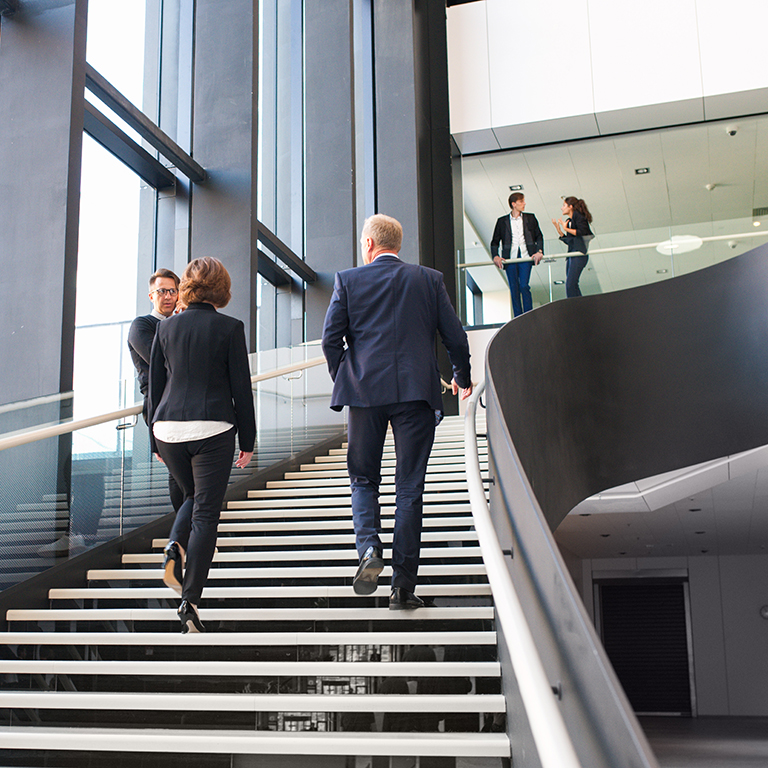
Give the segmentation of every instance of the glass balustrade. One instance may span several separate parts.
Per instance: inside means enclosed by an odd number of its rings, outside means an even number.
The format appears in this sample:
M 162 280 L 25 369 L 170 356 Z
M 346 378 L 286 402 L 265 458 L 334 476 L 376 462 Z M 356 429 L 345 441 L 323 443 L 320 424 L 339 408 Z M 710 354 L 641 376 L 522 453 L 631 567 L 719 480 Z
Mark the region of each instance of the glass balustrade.
M 589 260 L 580 278 L 579 285 L 582 295 L 606 293 L 661 281 L 702 269 L 746 252 L 768 241 L 768 232 L 757 219 L 745 218 L 723 221 L 711 221 L 688 225 L 602 234 L 596 229 L 596 235 L 588 247 Z M 512 319 L 509 285 L 505 274 L 495 267 L 491 259 L 489 244 L 475 239 L 457 255 L 460 312 L 465 323 L 471 326 L 502 324 Z M 540 222 L 545 237 L 544 246 L 545 259 L 531 271 L 530 284 L 534 308 L 566 298 L 566 246 L 555 236 L 554 227 Z
M 0 407 L 0 590 L 8 588 L 72 556 L 127 533 L 172 511 L 168 490 L 168 470 L 151 455 L 148 429 L 140 412 L 71 431 L 66 426 L 70 422 L 134 407 L 134 381 L 125 379 L 109 387 L 108 405 L 90 391 L 60 394 Z M 269 376 L 253 384 L 258 434 L 252 464 L 246 469 L 233 468 L 230 483 L 287 459 L 344 430 L 344 414 L 329 410 L 332 384 L 318 343 L 251 354 L 252 374 Z M 62 426 L 63 433 L 8 448 L 3 445 L 7 438 L 30 436 L 42 428 Z M 304 370 L 289 370 L 315 360 L 320 363 Z M 270 374 L 277 368 L 290 368 L 274 378 Z

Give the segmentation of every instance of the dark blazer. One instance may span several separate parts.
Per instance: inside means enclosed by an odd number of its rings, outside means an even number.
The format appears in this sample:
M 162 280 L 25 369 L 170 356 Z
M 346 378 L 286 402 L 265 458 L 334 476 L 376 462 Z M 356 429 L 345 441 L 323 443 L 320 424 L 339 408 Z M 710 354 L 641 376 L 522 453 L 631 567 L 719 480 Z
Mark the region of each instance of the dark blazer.
M 159 319 L 151 314 L 138 317 L 132 322 L 129 330 L 127 343 L 132 360 L 137 372 L 137 377 L 141 394 L 146 396 L 148 387 L 150 355 Z
M 393 254 L 381 254 L 370 264 L 337 273 L 332 297 L 324 323 L 322 346 L 334 384 L 331 407 L 338 411 L 345 405 L 368 407 L 414 401 L 426 401 L 433 409 L 442 411 L 440 376 L 436 360 L 435 333 L 439 333 L 443 344 L 448 352 L 457 384 L 464 389 L 471 385 L 468 341 L 467 336 L 451 304 L 440 271 L 406 263 Z
M 158 326 L 151 355 L 149 383 L 149 422 L 210 420 L 228 422 L 236 426 L 241 451 L 253 451 L 256 430 L 252 390 L 243 323 L 239 320 L 219 313 L 209 303 L 191 303 L 185 311 L 166 320 Z
M 510 221 L 510 213 L 497 220 L 491 242 L 491 253 L 492 257 L 499 255 L 499 245 L 501 245 L 501 259 L 511 259 L 512 235 Z M 535 215 L 523 212 L 523 232 L 529 257 L 540 251 L 543 253 L 544 238 L 538 222 Z
M 579 252 L 586 255 L 589 242 L 593 239 L 594 236 L 586 218 L 580 211 L 573 210 L 571 218 L 566 221 L 566 226 L 570 229 L 576 229 L 576 235 L 567 234 L 559 238 L 562 241 L 568 246 L 568 252 Z

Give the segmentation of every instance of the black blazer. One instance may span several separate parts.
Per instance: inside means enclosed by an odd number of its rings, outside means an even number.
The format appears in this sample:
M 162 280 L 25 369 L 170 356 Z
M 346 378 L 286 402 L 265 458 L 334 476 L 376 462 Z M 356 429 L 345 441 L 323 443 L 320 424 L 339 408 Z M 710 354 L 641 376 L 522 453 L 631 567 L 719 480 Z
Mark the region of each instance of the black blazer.
M 580 252 L 586 255 L 588 245 L 594 236 L 590 229 L 589 224 L 585 216 L 577 210 L 573 210 L 571 218 L 567 220 L 566 225 L 569 229 L 576 229 L 576 235 L 567 234 L 558 238 L 566 244 L 568 248 L 568 252 Z
M 468 341 L 467 336 L 451 304 L 440 272 L 426 267 L 405 263 L 393 254 L 381 254 L 370 264 L 337 273 L 332 297 L 324 323 L 322 346 L 334 384 L 331 405 L 335 411 L 346 405 L 366 407 L 425 400 L 434 410 L 443 410 L 439 371 L 437 365 L 435 338 L 438 332 L 449 355 L 455 380 L 462 389 L 471 385 Z
M 149 375 L 148 408 L 149 424 L 159 421 L 184 421 L 207 420 L 228 422 L 236 426 L 241 450 L 247 452 L 253 451 L 256 430 L 252 390 L 243 323 L 239 320 L 219 313 L 209 303 L 191 303 L 185 311 L 159 324 L 152 349 Z M 152 436 L 153 452 L 156 445 Z
M 499 256 L 499 245 L 501 245 L 501 259 L 511 259 L 512 235 L 510 221 L 510 213 L 497 220 L 491 242 L 491 257 Z M 523 232 L 529 257 L 539 252 L 543 252 L 544 238 L 538 222 L 535 215 L 523 212 Z
M 137 372 L 137 377 L 141 394 L 146 396 L 148 387 L 150 355 L 159 319 L 151 314 L 138 317 L 132 322 L 129 330 L 127 343 L 132 360 Z

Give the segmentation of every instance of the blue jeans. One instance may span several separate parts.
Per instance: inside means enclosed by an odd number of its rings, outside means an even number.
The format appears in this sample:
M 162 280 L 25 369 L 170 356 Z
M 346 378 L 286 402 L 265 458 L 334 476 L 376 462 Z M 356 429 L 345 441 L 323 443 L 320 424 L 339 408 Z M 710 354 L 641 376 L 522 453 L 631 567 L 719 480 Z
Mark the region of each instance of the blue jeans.
M 410 592 L 415 591 L 420 555 L 420 539 L 422 524 L 423 494 L 427 464 L 433 443 L 436 423 L 435 412 L 426 402 L 418 401 L 372 407 L 349 407 L 348 422 L 348 448 L 347 461 L 351 487 L 351 499 L 357 551 L 361 558 L 370 545 L 382 549 L 379 533 L 381 529 L 379 495 L 383 447 L 388 424 L 392 426 L 395 441 L 396 463 L 395 477 L 396 493 L 395 521 L 391 560 L 393 572 L 391 586 L 403 588 Z
M 588 256 L 575 256 L 566 258 L 566 295 L 568 298 L 582 296 L 579 286 L 579 279 L 582 272 L 586 266 L 588 261 Z
M 514 318 L 532 309 L 532 297 L 529 285 L 530 277 L 533 265 L 532 261 L 516 264 L 513 263 L 505 265 L 505 269 L 510 287 Z

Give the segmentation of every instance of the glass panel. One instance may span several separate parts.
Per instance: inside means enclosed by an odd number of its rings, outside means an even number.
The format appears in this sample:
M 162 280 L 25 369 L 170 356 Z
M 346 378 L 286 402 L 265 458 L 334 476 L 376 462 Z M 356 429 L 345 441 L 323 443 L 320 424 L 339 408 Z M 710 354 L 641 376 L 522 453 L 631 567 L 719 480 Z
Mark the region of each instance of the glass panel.
M 141 182 L 136 175 L 88 136 L 84 136 L 77 282 L 74 387 L 79 396 L 75 401 L 75 419 L 108 412 L 134 403 L 126 401 L 126 388 L 133 395 L 134 371 L 126 343 L 128 329 L 134 317 L 137 304 L 137 263 Z M 105 184 L 109 185 L 109 194 L 105 194 Z
M 0 452 L 0 486 L 6 489 L 0 501 L 0 590 L 53 566 L 64 557 L 73 556 L 171 512 L 167 469 L 150 454 L 148 429 L 141 416 L 113 421 Z M 252 464 L 244 470 L 233 469 L 229 483 L 297 454 L 344 430 L 344 414 L 329 409 L 332 384 L 324 361 L 310 369 L 290 372 L 253 385 L 257 424 L 257 443 Z M 133 405 L 133 377 L 110 383 L 96 376 L 99 386 L 84 382 L 84 393 L 4 406 L 0 411 L 0 427 L 8 427 L 10 432 L 25 431 L 71 419 L 73 409 L 79 419 L 97 416 L 104 402 L 110 411 Z M 295 347 L 276 349 L 250 356 L 253 374 L 323 358 L 319 341 Z M 121 325 L 117 324 L 93 329 L 103 335 L 93 342 L 96 356 L 126 346 L 117 342 Z
M 144 81 L 145 14 L 145 3 L 116 4 L 113 0 L 89 0 L 86 59 L 95 69 L 136 106 L 141 107 Z
M 254 460 L 262 468 L 300 452 L 344 429 L 344 412 L 334 412 L 329 407 L 332 383 L 324 362 L 315 367 L 285 374 L 277 378 L 272 378 L 254 385 L 258 437 Z M 319 342 L 311 342 L 300 346 L 263 351 L 252 356 L 252 369 L 255 374 L 323 357 Z

